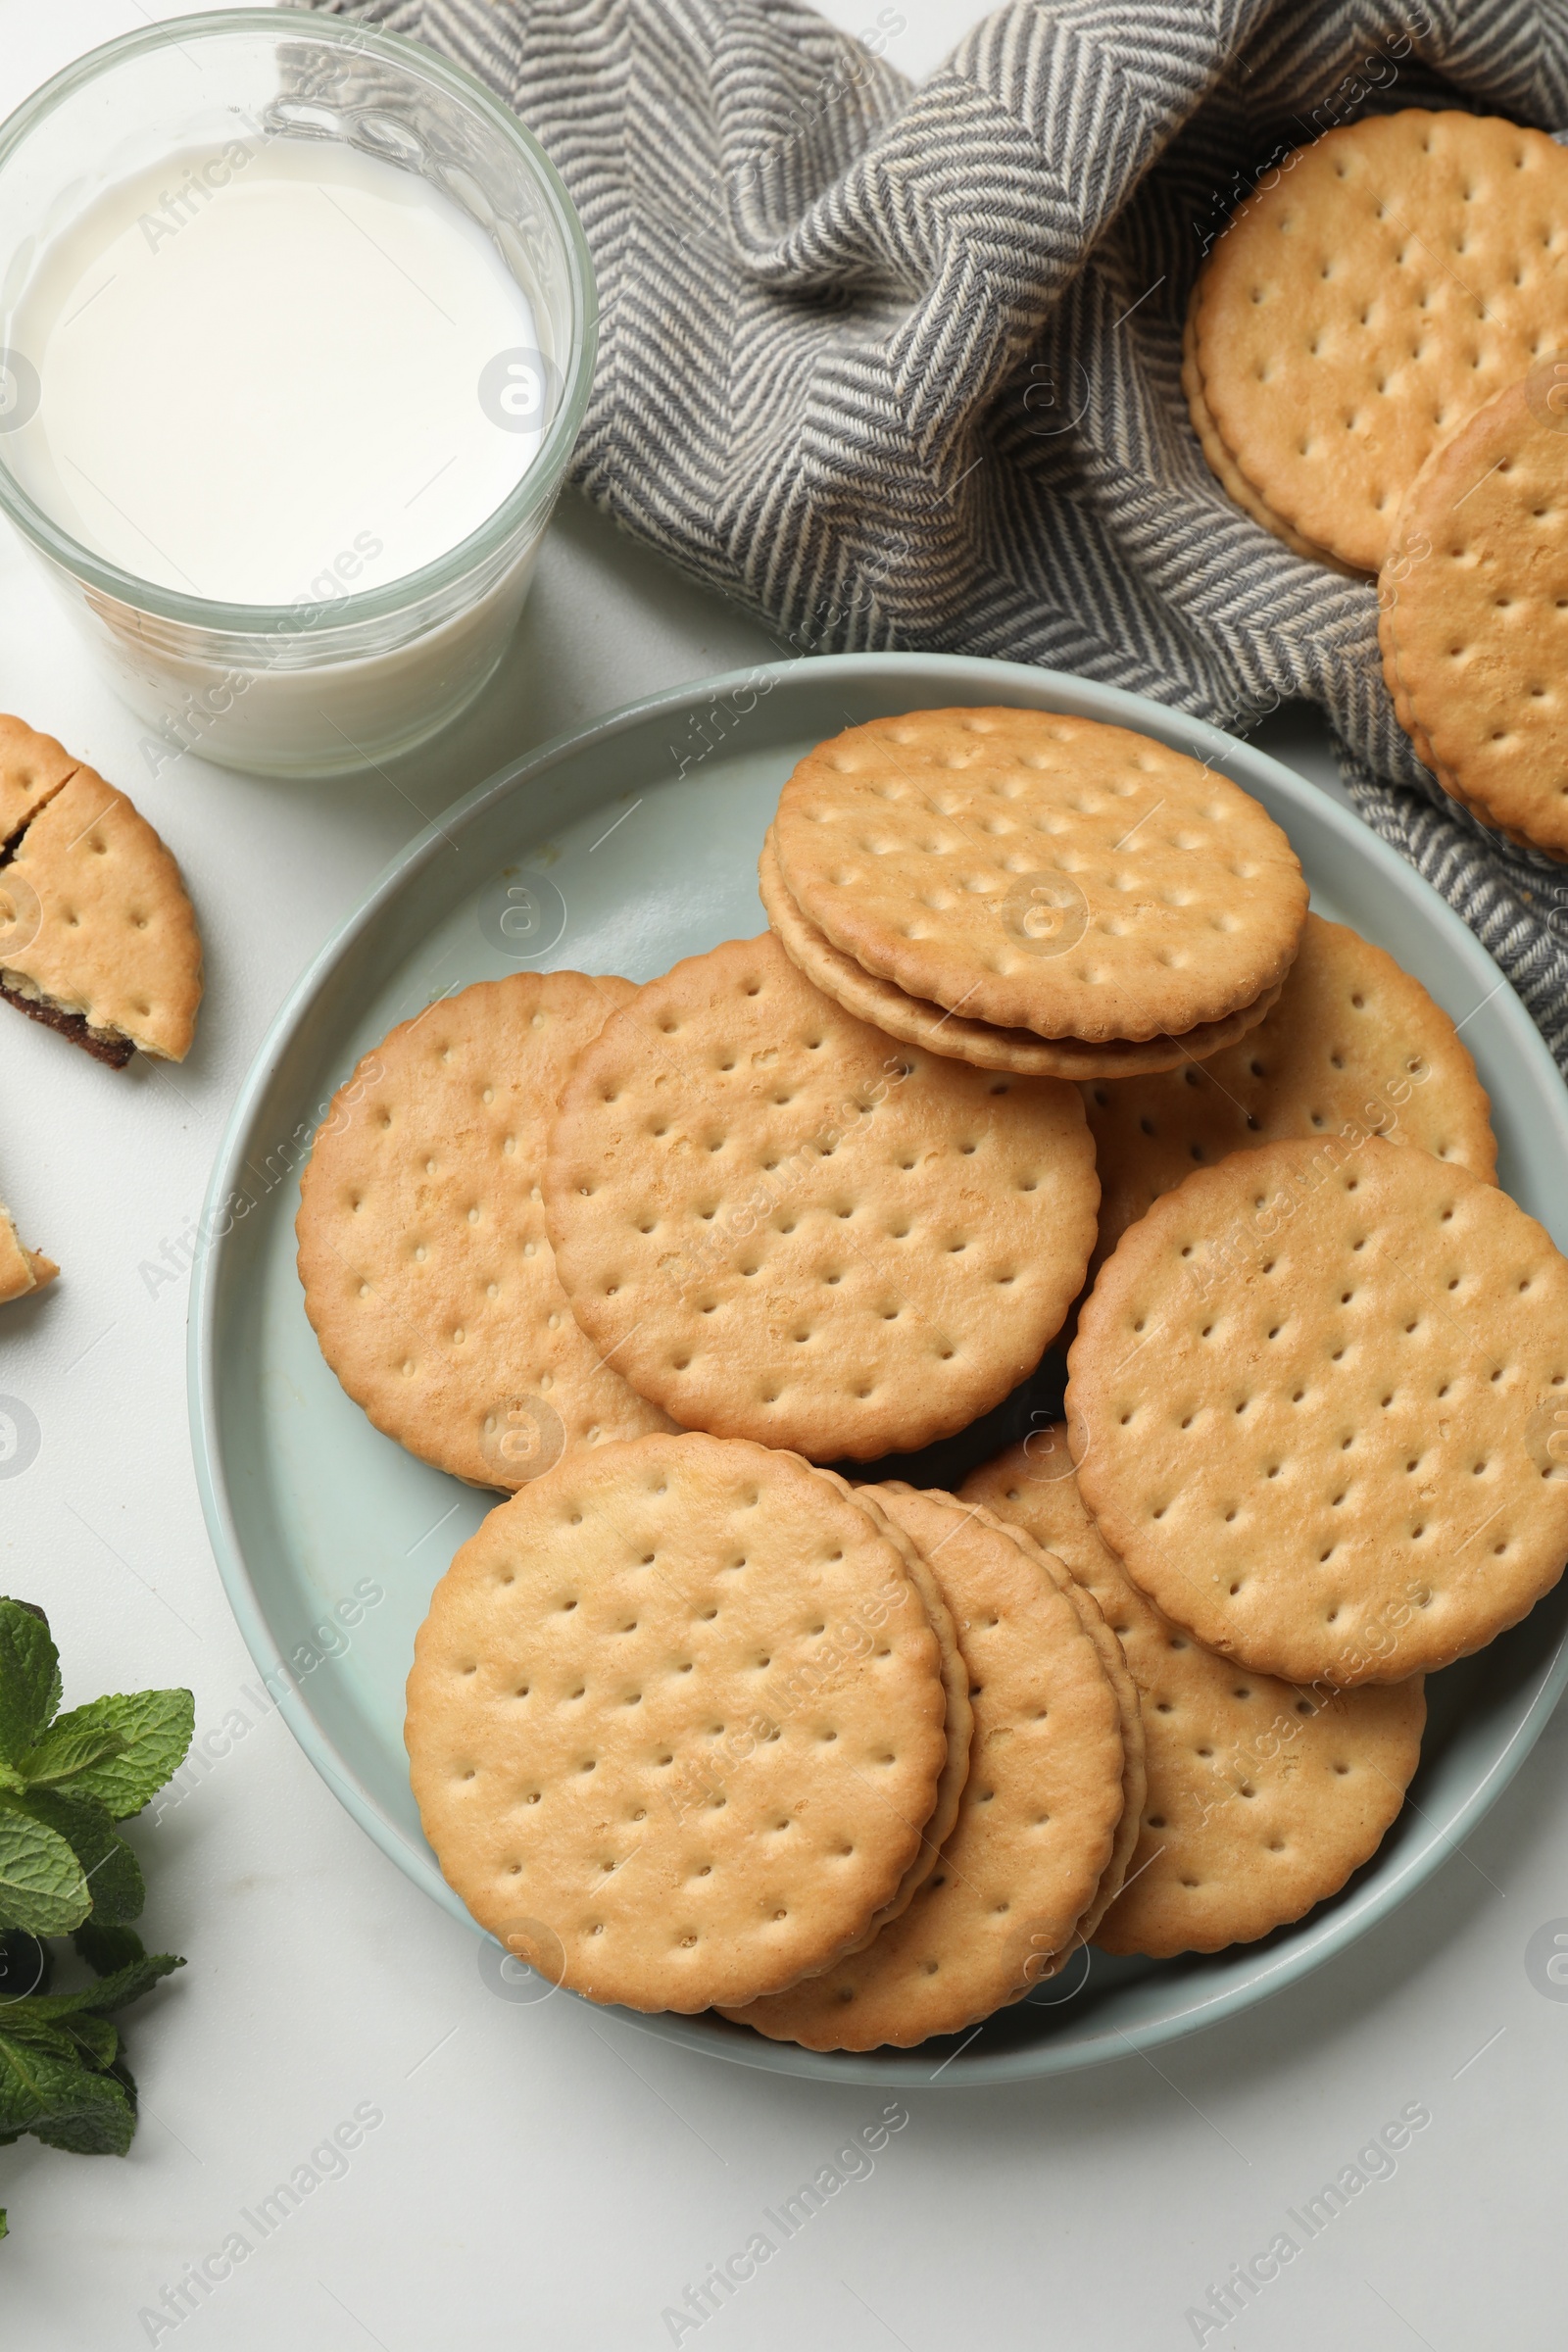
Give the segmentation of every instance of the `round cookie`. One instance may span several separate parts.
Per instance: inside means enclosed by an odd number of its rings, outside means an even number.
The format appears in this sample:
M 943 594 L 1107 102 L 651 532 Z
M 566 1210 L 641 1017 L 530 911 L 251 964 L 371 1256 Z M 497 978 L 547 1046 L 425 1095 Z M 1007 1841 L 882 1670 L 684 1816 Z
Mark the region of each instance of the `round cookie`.
M 455 1557 L 416 1639 L 405 1725 L 415 1797 L 445 1877 L 477 1920 L 543 1974 L 597 2001 L 688 2012 L 779 1990 L 830 1962 L 900 1886 L 932 1810 L 949 1748 L 938 1642 L 897 1548 L 833 1482 L 795 1457 L 689 1434 L 577 1451 L 494 1511 Z
M 1293 154 L 1216 242 L 1196 284 L 1192 308 L 1194 367 L 1212 427 L 1240 475 L 1292 531 L 1359 572 L 1377 572 L 1387 553 L 1402 497 L 1424 461 L 1492 393 L 1525 373 L 1537 357 L 1568 344 L 1568 279 L 1558 266 L 1568 251 L 1568 155 L 1543 133 L 1498 119 L 1412 109 L 1341 126 Z
M 512 1490 L 546 1471 L 571 1446 L 670 1428 L 668 1418 L 635 1393 L 581 1333 L 557 1278 L 539 1192 L 547 1123 L 564 1078 L 610 1012 L 636 995 L 629 981 L 564 972 L 517 974 L 466 989 L 391 1031 L 334 1097 L 303 1175 L 296 1228 L 306 1309 L 329 1366 L 375 1426 L 417 1456 L 476 1486 Z
M 892 982 L 872 975 L 836 948 L 801 912 L 782 882 L 770 828 L 759 863 L 760 892 L 772 930 L 790 958 L 815 986 L 854 1016 L 897 1038 L 978 1067 L 1073 1080 L 1101 1077 L 1117 1079 L 1203 1058 L 1252 1029 L 1277 1000 L 1280 984 L 1229 1018 L 1196 1028 L 1180 1038 L 1158 1037 L 1136 1044 L 1119 1040 L 1092 1046 L 1072 1038 L 1045 1040 L 1026 1030 L 998 1028 L 907 996 Z
M 1058 1424 L 971 1474 L 960 1494 L 1017 1522 L 1095 1596 L 1123 1649 L 1144 1709 L 1147 1779 L 1137 1848 L 1124 1887 L 1093 1936 L 1107 1951 L 1162 1958 L 1254 1940 L 1335 1893 L 1374 1852 L 1398 1811 L 1418 1762 L 1426 1713 L 1423 1678 L 1343 1693 L 1316 1691 L 1240 1669 L 1171 1623 L 1135 1586 L 1090 1517 L 1071 1474 L 1060 1475 L 1066 1432 Z
M 1124 1234 L 1082 1311 L 1068 1360 L 1067 1422 L 1083 1498 L 1135 1582 L 1164 1612 L 1211 1647 L 1255 1671 L 1337 1689 L 1402 1680 L 1469 1653 L 1520 1619 L 1559 1578 L 1568 1552 L 1568 1475 L 1535 1441 L 1568 1376 L 1568 1266 L 1544 1231 L 1494 1184 L 1375 1137 L 1353 1146 L 1339 1138 L 1273 1144 L 1196 1172 Z
M 885 1498 L 906 1528 L 921 1527 L 920 1546 L 946 1592 L 970 1670 L 975 1725 L 971 1776 L 937 1868 L 906 1911 L 865 1947 L 779 1996 L 724 2011 L 767 2036 L 821 2050 L 907 2046 L 962 2028 L 1026 1995 L 1072 1937 L 1108 1865 L 1122 1807 L 1122 1745 L 1115 1698 L 1093 1644 L 1061 1589 L 1020 1545 L 949 1498 L 889 1488 Z
M 1384 1135 L 1493 1180 L 1496 1158 L 1488 1099 L 1455 1025 L 1420 985 L 1384 952 L 1348 928 L 1308 913 L 1298 956 L 1275 1006 L 1246 1040 L 1203 1064 L 1121 1083 L 1086 1083 L 1083 1092 L 1102 1191 L 1095 1264 L 1106 1257 L 1126 1228 L 1198 1167 L 1285 1137 Z
M 816 1459 L 866 1458 L 919 1446 L 965 1426 L 1013 1389 L 1060 1327 L 1092 1250 L 1099 1191 L 1081 1100 L 1066 1083 L 990 1074 L 887 1039 L 812 989 L 769 933 L 681 962 L 612 1018 L 564 1086 L 543 1188 L 558 1269 L 579 1322 L 606 1358 L 683 1425 L 797 1449 Z
M 1010 1537 L 1054 1581 L 1073 1606 L 1083 1628 L 1093 1642 L 1115 1696 L 1123 1746 L 1123 1808 L 1110 1857 L 1093 1899 L 1075 1928 L 1074 1942 L 1088 1941 L 1122 1888 L 1138 1842 L 1147 1788 L 1146 1743 L 1138 1692 L 1119 1641 L 1095 1594 L 1076 1580 L 1061 1561 L 1020 1525 L 988 1507 L 983 1496 L 967 1494 L 959 1499 L 981 1522 Z
M 1544 397 L 1559 389 L 1549 370 L 1509 386 L 1487 403 L 1423 467 L 1408 492 L 1381 593 L 1380 639 L 1396 711 L 1421 756 L 1452 797 L 1510 838 L 1568 859 L 1568 694 L 1562 680 L 1568 649 L 1568 436 Z
M 1244 1011 L 1283 978 L 1296 951 L 1307 894 L 1287 837 L 1254 800 L 1209 768 L 1147 736 L 1060 713 L 1002 708 L 912 712 L 853 727 L 803 759 L 785 785 L 773 828 L 780 878 L 802 912 L 842 954 L 910 996 L 988 1023 L 1096 1044 L 1170 1038 Z

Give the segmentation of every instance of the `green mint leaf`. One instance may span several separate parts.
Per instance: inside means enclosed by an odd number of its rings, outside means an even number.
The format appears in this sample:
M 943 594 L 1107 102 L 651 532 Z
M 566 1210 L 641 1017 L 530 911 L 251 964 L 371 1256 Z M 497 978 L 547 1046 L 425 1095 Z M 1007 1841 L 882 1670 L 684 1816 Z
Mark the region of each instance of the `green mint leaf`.
M 79 1719 L 88 1710 L 77 1710 L 56 1720 L 39 1742 L 20 1759 L 16 1770 L 21 1785 L 55 1786 L 71 1783 L 92 1766 L 123 1754 L 129 1743 L 123 1735 L 107 1722 L 83 1722 Z
M 69 2064 L 81 2064 L 81 2053 L 66 2022 L 55 2023 L 32 2016 L 28 2003 L 19 2003 L 6 2010 L 0 2032 L 0 2039 L 10 2040 L 32 2052 L 55 2057 Z
M 99 2068 L 110 2069 L 118 2057 L 121 2037 L 118 2030 L 110 2020 L 88 2013 L 76 2013 L 68 2021 L 65 2030 L 80 2047 L 78 2055 L 83 2053 Z
M 31 2128 L 33 2136 L 46 2144 L 71 2153 L 125 2156 L 136 2130 L 135 2106 L 122 2086 L 111 2074 L 78 2071 L 73 2080 L 78 2086 L 67 2111 Z
M 33 2016 L 30 2003 L 21 2002 L 6 2009 L 0 2022 L 0 2038 L 9 2038 L 31 2050 L 52 2056 L 74 2065 L 87 2064 L 106 2070 L 112 2067 L 119 2054 L 120 2033 L 110 2020 L 87 2014 L 76 2014 L 56 2022 Z
M 99 1799 L 69 1789 L 39 1788 L 13 1801 L 18 1808 L 67 1840 L 82 1867 L 92 1907 L 92 1916 L 105 1926 L 120 1926 L 140 1915 L 145 1901 L 145 1886 L 137 1857 L 115 1829 L 108 1809 Z
M 27 2132 L 49 2144 L 74 2152 L 125 2154 L 135 2129 L 135 2113 L 129 2096 L 118 2079 L 29 2044 L 0 2030 L 0 2129 L 10 2132 Z
M 48 2099 L 39 2082 L 37 2070 L 45 2061 L 23 2040 L 0 2034 L 0 2128 L 11 2134 L 29 2131 L 33 2120 L 48 2113 Z
M 122 2058 L 109 2070 L 125 2092 L 133 2117 L 139 2113 L 139 2097 L 136 2082 L 128 2067 Z
M 139 1999 L 161 1980 L 185 1963 L 180 1955 L 150 1954 L 73 1993 L 40 1996 L 32 2003 L 33 2013 L 46 2022 L 80 2014 L 108 2015 Z M 3 2032 L 3 2013 L 0 2013 L 0 2032 Z
M 124 1744 L 74 1768 L 70 1788 L 101 1798 L 117 1821 L 137 1813 L 181 1765 L 193 1735 L 193 1698 L 189 1690 L 173 1690 L 105 1695 L 59 1718 L 40 1750 L 59 1739 L 63 1755 L 66 1741 L 113 1733 Z
M 16 1793 L 24 1789 L 27 1784 L 22 1773 L 0 1758 L 0 1791 Z
M 0 2038 L 7 2037 L 32 2050 L 73 2065 L 86 2065 L 107 2071 L 113 2067 L 119 2055 L 120 2034 L 112 2021 L 90 2014 L 77 2014 L 56 2023 L 36 2018 L 30 2012 L 30 2004 L 24 2002 L 5 2009 L 0 2027 Z
M 122 1927 L 141 1915 L 146 1899 L 145 1883 L 138 1858 L 127 1843 L 111 1831 L 111 1842 L 100 1859 L 85 1870 L 92 1906 L 91 1916 L 107 1928 Z
M 90 1907 L 91 1898 L 84 1875 L 71 1844 L 55 1830 L 20 1811 L 15 1798 L 0 1802 L 0 1925 L 41 1936 L 65 1934 L 79 1925 Z
M 145 1958 L 145 1949 L 135 1930 L 127 1926 L 109 1927 L 94 1918 L 90 1918 L 74 1932 L 73 1940 L 76 1952 L 98 1977 L 108 1976 Z M 37 1990 L 47 1991 L 47 1984 L 41 1984 Z M 5 1987 L 0 1983 L 0 1998 Z
M 41 1611 L 14 1599 L 0 1598 L 0 1758 L 14 1765 L 23 1752 L 37 1743 L 60 1704 L 61 1682 L 57 1652 Z

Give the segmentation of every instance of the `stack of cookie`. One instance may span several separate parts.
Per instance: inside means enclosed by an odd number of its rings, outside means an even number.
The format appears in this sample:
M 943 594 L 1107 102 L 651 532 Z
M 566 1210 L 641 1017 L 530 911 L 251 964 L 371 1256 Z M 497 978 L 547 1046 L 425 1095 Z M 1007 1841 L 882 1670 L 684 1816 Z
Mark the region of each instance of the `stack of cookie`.
M 982 709 L 908 713 L 851 728 L 803 759 L 785 786 L 759 871 L 763 904 L 784 950 L 819 990 L 895 1037 L 986 1067 L 1080 1080 L 1163 1070 L 1230 1045 L 1266 1014 L 1296 952 L 1307 901 L 1298 863 L 1284 834 L 1251 797 L 1196 760 L 1130 730 L 1048 711 Z
M 556 1984 L 642 2010 L 721 2008 L 767 2033 L 825 2048 L 916 2042 L 1021 1997 L 1078 1942 L 1119 1891 L 1143 1804 L 1142 1727 L 1131 1680 L 1094 1603 L 1027 1543 L 952 1501 L 897 1488 L 855 1490 L 794 1456 L 748 1443 L 690 1436 L 646 1438 L 574 1453 L 492 1513 L 436 1588 L 410 1676 L 407 1738 L 420 1817 L 447 1878 L 484 1927 Z
M 1163 1956 L 1258 1937 L 1334 1892 L 1378 1847 L 1419 1760 L 1425 1676 L 1517 1621 L 1568 1557 L 1568 1262 L 1497 1188 L 1488 1101 L 1454 1024 L 1382 950 L 1304 909 L 1297 865 L 1247 798 L 1141 739 L 1039 713 L 910 714 L 836 738 L 791 777 L 761 873 L 774 930 L 690 958 L 644 987 L 564 972 L 478 984 L 392 1032 L 334 1100 L 304 1181 L 298 1232 L 308 1312 L 343 1384 L 399 1442 L 473 1483 L 512 1490 L 438 1588 L 410 1685 L 409 1743 L 426 1835 L 474 1915 L 559 1984 L 637 2007 L 717 2008 L 765 2035 L 853 2050 L 956 2032 L 1026 1992 L 1086 1943 Z M 851 1489 L 823 1463 L 878 1460 L 964 1429 L 1024 1380 L 1079 1302 L 1067 1418 L 972 1476 L 960 1499 L 884 1480 Z M 998 943 L 1002 876 L 1083 895 L 1082 952 L 1026 962 Z M 807 921 L 812 890 L 843 935 L 896 968 L 878 974 Z M 924 762 L 925 829 L 885 748 Z M 1127 826 L 1098 860 L 1087 835 L 1115 797 Z M 940 1008 L 978 986 L 994 1020 Z
M 857 1490 L 858 1499 L 875 1502 L 927 1557 L 950 1604 L 974 1704 L 967 1777 L 951 1833 L 901 1916 L 874 1937 L 785 1992 L 724 2012 L 767 2036 L 814 2048 L 860 2050 L 951 2034 L 1021 1998 L 1082 1949 L 1119 1897 L 1137 1842 L 1146 1788 L 1143 1724 L 1137 1692 L 1119 1645 L 1090 1592 L 1020 1529 L 947 1494 L 892 1484 Z M 1085 1865 L 1086 1833 L 1098 1855 L 1105 1821 L 1112 1833 L 1098 1878 Z
M 1233 500 L 1299 554 L 1358 577 L 1378 576 L 1384 670 L 1398 717 L 1421 759 L 1450 795 L 1512 840 L 1568 858 L 1568 729 L 1556 681 L 1568 604 L 1568 509 L 1561 498 L 1562 436 L 1568 422 L 1568 153 L 1542 132 L 1497 119 L 1412 109 L 1344 126 L 1288 156 L 1240 210 L 1200 272 L 1188 314 L 1183 381 L 1194 425 L 1211 467 Z

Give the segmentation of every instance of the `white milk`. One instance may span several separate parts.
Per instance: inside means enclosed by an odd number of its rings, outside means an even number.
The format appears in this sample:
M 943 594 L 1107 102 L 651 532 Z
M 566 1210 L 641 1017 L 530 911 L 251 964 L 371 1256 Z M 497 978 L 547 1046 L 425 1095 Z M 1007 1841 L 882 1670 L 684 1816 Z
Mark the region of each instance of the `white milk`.
M 427 180 L 339 142 L 244 135 L 220 148 L 189 149 L 112 188 L 43 250 L 0 336 L 36 368 L 41 397 L 34 417 L 9 437 L 5 454 L 19 480 L 55 522 L 102 558 L 162 587 L 220 602 L 279 605 L 319 601 L 390 582 L 437 559 L 476 529 L 515 486 L 539 448 L 540 432 L 517 423 L 540 413 L 525 361 L 538 339 L 529 303 L 479 225 Z

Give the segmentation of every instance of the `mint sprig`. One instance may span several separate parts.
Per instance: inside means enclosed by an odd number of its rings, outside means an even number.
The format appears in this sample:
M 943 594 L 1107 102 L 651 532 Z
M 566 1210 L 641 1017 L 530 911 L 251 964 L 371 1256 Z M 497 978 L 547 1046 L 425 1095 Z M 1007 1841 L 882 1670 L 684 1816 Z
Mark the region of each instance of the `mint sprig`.
M 136 2125 L 136 2093 L 111 2015 L 141 1997 L 184 1961 L 172 1954 L 148 1955 L 130 1923 L 141 1914 L 146 1890 L 138 1859 L 114 1825 L 138 1812 L 183 1762 L 193 1732 L 193 1696 L 185 1690 L 111 1694 L 60 1715 L 62 1685 L 57 1651 L 42 1611 L 32 1604 L 0 1597 L 0 2146 L 27 2133 L 70 2152 L 125 2154 Z M 47 1940 L 68 1935 L 96 1981 L 70 1992 L 50 1991 L 55 1960 Z
M 68 1841 L 54 1830 L 30 1818 L 10 1798 L 0 1799 L 0 1919 L 37 1936 L 67 1934 L 83 1920 L 92 1906 L 84 1871 Z
M 137 1693 L 107 1695 L 56 1718 L 37 1741 L 14 1762 L 28 1787 L 57 1787 L 93 1797 L 106 1805 L 115 1820 L 139 1812 L 182 1763 L 193 1733 L 193 1701 L 186 1690 L 152 1690 Z
M 33 1744 L 56 1715 L 62 1693 L 58 1655 L 41 1611 L 21 1602 L 0 1602 L 0 1756 L 8 1762 Z

